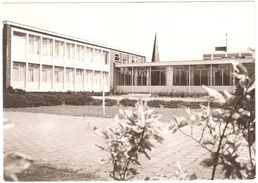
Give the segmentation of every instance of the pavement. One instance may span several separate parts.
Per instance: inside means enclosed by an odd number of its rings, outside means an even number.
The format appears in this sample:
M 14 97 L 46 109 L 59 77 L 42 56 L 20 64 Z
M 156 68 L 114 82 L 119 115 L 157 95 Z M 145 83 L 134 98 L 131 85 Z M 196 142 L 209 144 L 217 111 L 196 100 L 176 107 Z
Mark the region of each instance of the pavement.
M 109 155 L 102 151 L 94 144 L 100 144 L 104 142 L 102 138 L 93 133 L 93 128 L 103 129 L 108 126 L 113 127 L 118 126 L 117 121 L 111 118 L 83 117 L 77 116 L 61 115 L 37 113 L 19 112 L 9 112 L 5 111 L 3 116 L 15 124 L 13 128 L 4 131 L 4 152 L 17 151 L 26 154 L 35 160 L 35 163 L 41 163 L 48 164 L 57 168 L 66 169 L 70 169 L 79 173 L 91 173 L 96 175 L 100 178 L 97 180 L 112 180 L 107 174 L 111 167 L 107 165 L 100 164 L 98 159 Z M 201 148 L 199 144 L 179 132 L 174 134 L 164 134 L 165 140 L 163 144 L 156 144 L 150 153 L 151 161 L 144 157 L 140 157 L 140 161 L 142 165 L 137 167 L 140 173 L 133 180 L 143 180 L 147 177 L 161 177 L 165 179 L 174 180 L 175 173 L 177 170 L 177 161 L 179 161 L 180 165 L 189 172 L 195 172 L 199 179 L 209 179 L 211 175 L 211 169 L 200 165 L 201 160 L 210 156 L 206 149 Z

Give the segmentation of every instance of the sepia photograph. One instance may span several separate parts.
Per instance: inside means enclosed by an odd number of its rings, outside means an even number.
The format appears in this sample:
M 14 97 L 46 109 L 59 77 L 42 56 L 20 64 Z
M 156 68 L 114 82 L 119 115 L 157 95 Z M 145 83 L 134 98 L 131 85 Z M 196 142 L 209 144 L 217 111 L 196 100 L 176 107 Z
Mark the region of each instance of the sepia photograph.
M 2 107 L 3 145 L 1 182 L 74 181 L 150 181 L 255 180 L 256 176 L 255 74 L 255 19 L 256 4 L 254 0 L 165 0 L 161 1 L 151 0 L 127 0 L 31 1 L 17 1 L 5 0 L 1 3 L 2 21 Z

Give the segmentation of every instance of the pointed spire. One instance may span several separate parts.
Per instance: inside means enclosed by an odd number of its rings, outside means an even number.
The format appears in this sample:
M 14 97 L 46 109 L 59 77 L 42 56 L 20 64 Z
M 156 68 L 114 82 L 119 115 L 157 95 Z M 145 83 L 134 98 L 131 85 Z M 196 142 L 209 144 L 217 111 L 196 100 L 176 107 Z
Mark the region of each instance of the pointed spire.
M 151 62 L 160 62 L 159 55 L 158 47 L 157 38 L 157 33 L 155 33 L 155 36 L 153 49 L 152 58 Z

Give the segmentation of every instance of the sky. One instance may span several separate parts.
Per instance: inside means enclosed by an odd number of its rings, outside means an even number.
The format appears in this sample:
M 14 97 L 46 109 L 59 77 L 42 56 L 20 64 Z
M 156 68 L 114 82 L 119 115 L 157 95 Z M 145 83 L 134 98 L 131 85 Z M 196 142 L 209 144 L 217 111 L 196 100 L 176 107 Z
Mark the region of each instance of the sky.
M 151 60 L 152 51 L 155 33 L 157 33 L 160 61 L 167 61 L 194 60 L 201 60 L 203 53 L 210 53 L 214 51 L 215 46 L 225 46 L 226 42 L 226 32 L 228 35 L 228 51 L 245 51 L 248 47 L 255 48 L 255 2 L 250 1 L 246 2 L 182 2 L 174 1 L 162 2 L 152 1 L 152 3 L 131 3 L 96 3 L 19 3 L 10 3 L 10 1 L 5 1 L 2 5 L 3 13 L 3 20 L 7 20 L 79 38 L 121 49 L 130 52 L 134 52 L 146 56 L 147 62 Z

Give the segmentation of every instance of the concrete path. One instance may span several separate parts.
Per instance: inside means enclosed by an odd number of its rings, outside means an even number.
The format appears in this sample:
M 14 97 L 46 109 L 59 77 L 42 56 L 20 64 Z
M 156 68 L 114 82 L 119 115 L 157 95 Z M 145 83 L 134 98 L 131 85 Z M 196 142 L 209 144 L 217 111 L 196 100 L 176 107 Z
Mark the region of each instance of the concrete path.
M 4 152 L 15 151 L 22 152 L 36 160 L 37 163 L 46 163 L 58 168 L 67 169 L 71 169 L 80 173 L 92 173 L 98 175 L 101 180 L 111 180 L 108 175 L 109 166 L 100 164 L 97 159 L 108 155 L 94 145 L 103 143 L 103 139 L 92 132 L 95 126 L 102 130 L 108 126 L 115 127 L 117 122 L 109 118 L 83 117 L 60 115 L 22 112 L 4 112 L 4 117 L 10 120 L 14 123 L 14 127 L 4 132 Z M 150 152 L 151 160 L 141 157 L 142 166 L 138 167 L 140 173 L 134 180 L 142 180 L 146 177 L 152 177 L 161 176 L 170 179 L 172 179 L 177 169 L 176 162 L 179 161 L 182 167 L 186 169 L 190 172 L 193 171 L 197 173 L 199 179 L 209 179 L 211 174 L 211 170 L 199 165 L 200 161 L 206 157 L 209 157 L 209 153 L 192 140 L 179 133 L 174 134 L 168 134 L 164 136 L 165 140 L 164 144 L 159 144 Z

